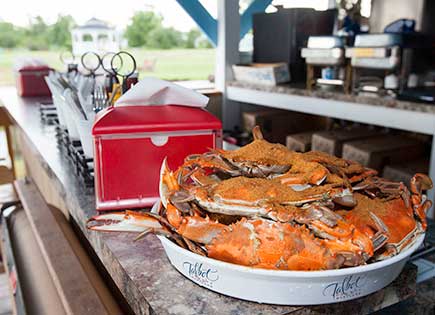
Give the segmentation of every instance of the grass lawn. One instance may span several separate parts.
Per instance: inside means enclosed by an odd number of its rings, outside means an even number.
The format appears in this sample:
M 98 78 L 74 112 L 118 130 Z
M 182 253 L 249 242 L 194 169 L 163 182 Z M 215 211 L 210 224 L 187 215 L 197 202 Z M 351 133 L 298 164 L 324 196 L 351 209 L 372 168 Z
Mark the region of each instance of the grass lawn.
M 205 80 L 210 75 L 214 73 L 215 57 L 215 49 L 179 49 L 161 50 L 139 49 L 127 49 L 135 56 L 139 69 L 140 77 L 149 76 L 153 76 L 168 80 Z M 65 68 L 59 59 L 60 51 L 39 51 L 15 50 L 0 49 L 0 85 L 9 85 L 14 84 L 14 77 L 12 69 L 14 64 L 15 59 L 21 56 L 34 56 L 39 57 L 46 61 L 49 65 L 56 69 L 61 70 Z M 146 71 L 144 65 L 155 63 L 154 71 Z

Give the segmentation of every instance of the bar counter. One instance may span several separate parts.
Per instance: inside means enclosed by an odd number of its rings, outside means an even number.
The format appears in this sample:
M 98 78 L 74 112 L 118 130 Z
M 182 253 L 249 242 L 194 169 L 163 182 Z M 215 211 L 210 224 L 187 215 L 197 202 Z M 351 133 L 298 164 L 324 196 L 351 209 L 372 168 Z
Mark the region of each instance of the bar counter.
M 74 220 L 123 296 L 135 314 L 250 314 L 310 314 L 333 313 L 364 314 L 374 312 L 416 295 L 416 266 L 408 264 L 397 280 L 386 288 L 368 296 L 352 301 L 328 305 L 307 307 L 267 305 L 244 301 L 218 294 L 198 286 L 177 272 L 169 262 L 158 239 L 152 234 L 137 242 L 133 242 L 134 235 L 126 233 L 99 233 L 87 230 L 85 225 L 88 218 L 96 214 L 94 192 L 85 187 L 75 175 L 74 169 L 58 146 L 55 136 L 55 127 L 44 125 L 40 119 L 38 102 L 50 100 L 39 98 L 22 98 L 17 96 L 15 88 L 0 88 L 0 100 L 15 124 L 15 139 L 26 166 L 26 174 L 36 184 L 46 200 L 62 210 Z

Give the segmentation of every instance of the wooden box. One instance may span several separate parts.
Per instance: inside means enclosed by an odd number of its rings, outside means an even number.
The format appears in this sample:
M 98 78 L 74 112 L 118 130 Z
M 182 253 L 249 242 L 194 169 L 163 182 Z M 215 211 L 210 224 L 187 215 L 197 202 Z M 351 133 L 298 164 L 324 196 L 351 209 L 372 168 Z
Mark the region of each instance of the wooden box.
M 382 173 L 382 177 L 384 177 L 390 180 L 399 182 L 403 182 L 408 185 L 412 177 L 417 173 L 421 173 L 428 174 L 429 166 L 429 161 L 426 159 L 419 159 L 413 161 L 388 165 L 385 166 Z
M 313 134 L 317 131 L 307 131 L 309 132 L 305 132 L 288 135 L 286 139 L 286 144 L 287 148 L 293 151 L 302 152 L 306 152 L 311 150 L 312 140 L 312 138 Z
M 235 80 L 244 82 L 274 86 L 283 83 L 290 81 L 289 69 L 288 64 L 284 63 L 254 63 L 247 65 L 233 65 L 233 69 Z
M 329 118 L 283 110 L 275 109 L 265 109 L 260 111 L 250 112 L 243 112 L 243 124 L 245 131 L 250 133 L 257 124 L 261 129 L 266 140 L 275 143 L 277 142 L 285 144 L 287 134 L 302 132 L 309 130 L 314 130 L 325 129 L 328 123 Z
M 368 167 L 380 170 L 386 165 L 401 162 L 414 160 L 422 156 L 424 152 L 424 144 L 417 140 L 401 136 L 386 135 L 350 142 L 343 145 L 343 158 L 356 161 Z
M 327 131 L 318 132 L 313 134 L 312 141 L 312 151 L 321 151 L 327 153 L 331 155 L 340 156 L 342 155 L 343 144 L 350 141 L 376 136 L 380 133 L 377 131 L 364 128 L 355 128 L 351 129 L 342 129 Z

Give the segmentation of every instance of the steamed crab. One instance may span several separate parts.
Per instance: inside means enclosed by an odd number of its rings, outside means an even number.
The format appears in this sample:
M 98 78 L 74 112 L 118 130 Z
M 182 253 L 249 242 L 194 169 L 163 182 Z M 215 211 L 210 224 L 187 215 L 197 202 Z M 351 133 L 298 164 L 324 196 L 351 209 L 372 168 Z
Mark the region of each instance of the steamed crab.
M 335 197 L 333 201 L 344 206 L 354 206 L 351 190 L 351 183 L 362 180 L 368 176 L 373 175 L 374 171 L 365 168 L 359 164 L 332 157 L 328 159 L 326 155 L 316 152 L 305 154 L 294 152 L 279 144 L 271 144 L 265 140 L 257 126 L 253 131 L 254 141 L 247 145 L 235 151 L 216 150 L 200 155 L 188 156 L 184 164 L 176 173 L 182 178 L 188 178 L 197 172 L 202 173 L 204 169 L 226 174 L 233 177 L 265 178 L 287 186 L 296 191 L 302 191 L 317 187 L 323 184 L 327 184 L 317 191 L 313 189 L 310 190 L 325 194 L 329 188 L 329 194 Z
M 298 194 L 286 186 L 265 179 L 238 177 L 213 184 L 208 187 L 201 186 L 194 189 L 194 197 L 190 197 L 164 162 L 162 166 L 160 189 L 162 206 L 158 214 L 138 214 L 131 212 L 124 214 L 110 214 L 97 216 L 92 219 L 90 228 L 96 230 L 115 230 L 147 233 L 152 231 L 170 236 L 180 245 L 184 246 L 197 253 L 221 260 L 256 267 L 274 269 L 310 270 L 337 268 L 344 266 L 355 266 L 365 263 L 383 243 L 387 237 L 379 233 L 370 238 L 326 207 L 319 204 L 309 204 L 303 208 L 293 206 L 292 195 Z M 219 222 L 219 215 L 243 218 L 228 225 Z M 232 180 L 241 181 L 242 190 L 235 194 L 231 190 Z M 267 190 L 263 199 L 255 200 L 255 190 Z M 233 199 L 238 195 L 245 196 L 244 200 Z M 218 220 L 214 220 L 209 217 L 214 214 L 218 214 Z M 228 188 L 222 187 L 221 183 L 230 184 Z M 209 198 L 211 193 L 216 198 Z M 314 201 L 308 198 L 306 202 Z
M 198 254 L 225 261 L 259 268 L 301 270 L 318 270 L 361 265 L 373 260 L 380 260 L 396 254 L 411 245 L 426 228 L 425 214 L 431 203 L 422 195 L 422 191 L 432 187 L 432 183 L 426 175 L 418 174 L 412 179 L 410 192 L 402 183 L 392 183 L 376 177 L 376 172 L 357 163 L 318 152 L 298 153 L 290 151 L 282 145 L 269 143 L 263 139 L 259 128 L 254 128 L 254 141 L 246 146 L 234 151 L 214 150 L 204 154 L 187 157 L 183 165 L 173 173 L 164 160 L 162 164 L 159 189 L 161 202 L 157 212 L 153 213 L 128 211 L 124 213 L 111 213 L 94 216 L 88 223 L 89 229 L 107 231 L 127 231 L 139 233 L 138 238 L 150 232 L 165 235 L 181 246 Z
M 99 215 L 91 219 L 89 226 L 92 230 L 106 231 L 143 232 L 139 235 L 151 232 L 165 235 L 171 238 L 179 245 L 201 255 L 206 255 L 211 258 L 233 263 L 254 267 L 270 269 L 307 270 L 335 269 L 344 266 L 352 266 L 364 263 L 364 258 L 349 250 L 345 244 L 315 237 L 306 227 L 273 221 L 259 218 L 255 219 L 248 219 L 244 218 L 228 226 L 197 215 L 184 217 L 177 228 L 171 225 L 162 217 L 147 213 L 129 212 L 123 213 L 116 213 Z
M 376 255 L 375 260 L 381 260 L 389 257 L 413 245 L 419 235 L 425 231 L 427 225 L 426 220 L 426 213 L 433 203 L 422 194 L 422 191 L 432 188 L 432 182 L 428 176 L 418 173 L 411 180 L 410 185 L 411 193 L 403 183 L 396 183 L 387 181 L 381 178 L 369 178 L 353 189 L 360 191 L 353 194 L 357 201 L 357 205 L 351 210 L 337 211 L 344 217 L 346 221 L 355 225 L 368 236 L 373 235 L 381 225 L 388 236 L 388 240 L 380 252 Z
M 310 185 L 320 185 L 326 178 L 328 171 L 325 167 L 320 164 L 304 160 L 302 154 L 290 151 L 284 146 L 280 144 L 272 144 L 263 139 L 263 135 L 257 125 L 253 130 L 254 141 L 247 145 L 235 151 L 216 150 L 204 155 L 197 155 L 188 157 L 184 166 L 193 166 L 214 168 L 220 171 L 225 172 L 233 176 L 237 175 L 249 177 L 272 178 L 278 179 L 281 183 L 291 185 L 299 185 L 308 187 Z

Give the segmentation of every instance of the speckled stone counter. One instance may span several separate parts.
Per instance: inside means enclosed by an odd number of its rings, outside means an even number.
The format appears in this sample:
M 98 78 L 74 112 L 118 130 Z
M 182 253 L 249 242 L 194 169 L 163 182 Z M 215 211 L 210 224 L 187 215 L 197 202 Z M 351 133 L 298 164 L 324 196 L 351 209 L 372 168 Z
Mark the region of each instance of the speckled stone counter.
M 343 93 L 318 89 L 312 91 L 302 88 L 293 87 L 287 84 L 275 86 L 270 86 L 234 81 L 228 84 L 229 86 L 249 89 L 267 92 L 286 94 L 300 96 L 314 97 L 316 98 L 341 101 L 376 106 L 380 106 L 427 113 L 435 114 L 435 106 L 428 104 L 405 101 L 397 100 L 390 97 L 361 96 L 349 94 L 349 95 Z
M 331 313 L 366 314 L 392 305 L 415 295 L 416 289 L 415 283 L 416 267 L 409 263 L 398 279 L 386 288 L 366 297 L 353 301 L 325 306 L 305 307 L 267 305 L 244 301 L 218 294 L 198 286 L 184 277 L 171 266 L 158 239 L 153 235 L 148 235 L 141 241 L 133 242 L 131 234 L 121 233 L 100 233 L 88 231 L 85 226 L 86 220 L 95 213 L 93 192 L 86 189 L 75 176 L 73 168 L 66 160 L 56 143 L 54 126 L 44 126 L 40 120 L 37 101 L 42 99 L 23 99 L 17 96 L 14 88 L 1 88 L 0 99 L 17 125 L 17 138 L 21 138 L 20 147 L 27 164 L 32 163 L 40 168 L 50 182 L 50 187 L 62 200 L 73 218 L 119 289 L 135 313 L 140 314 L 230 314 L 236 315 L 249 314 L 316 314 Z

